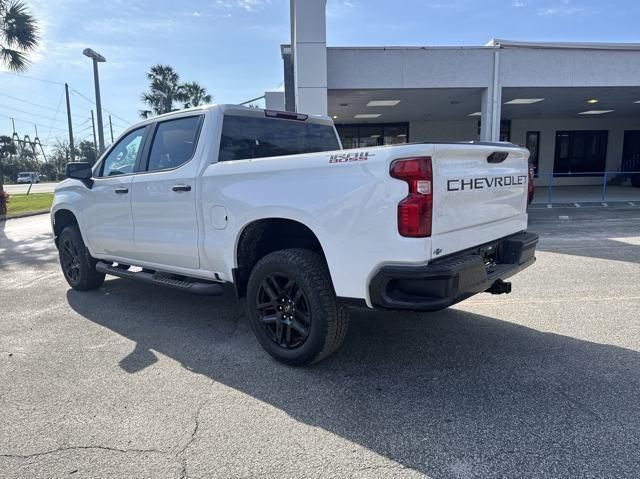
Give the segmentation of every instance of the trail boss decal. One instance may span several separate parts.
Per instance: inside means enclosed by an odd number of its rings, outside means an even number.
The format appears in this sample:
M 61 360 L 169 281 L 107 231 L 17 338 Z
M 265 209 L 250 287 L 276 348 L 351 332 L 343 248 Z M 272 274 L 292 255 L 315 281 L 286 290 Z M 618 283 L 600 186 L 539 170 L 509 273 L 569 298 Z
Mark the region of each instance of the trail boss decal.
M 367 151 L 361 152 L 355 152 L 339 154 L 334 154 L 329 156 L 329 163 L 340 163 L 361 161 L 365 161 L 371 157 L 375 156 L 375 154 L 372 154 Z
M 519 185 L 525 185 L 527 181 L 527 175 L 521 175 L 519 176 L 484 177 L 482 177 L 467 179 L 452 179 L 447 181 L 447 191 L 458 191 L 480 189 L 488 188 L 505 187 Z

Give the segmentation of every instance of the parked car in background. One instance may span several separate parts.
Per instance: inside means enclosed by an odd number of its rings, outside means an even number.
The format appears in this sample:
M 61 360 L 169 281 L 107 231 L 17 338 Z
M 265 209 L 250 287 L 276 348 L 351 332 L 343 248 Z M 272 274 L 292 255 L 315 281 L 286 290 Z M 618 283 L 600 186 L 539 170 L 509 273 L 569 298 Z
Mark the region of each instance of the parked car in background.
M 40 177 L 38 173 L 36 172 L 20 172 L 18 175 L 17 179 L 17 183 L 19 184 L 30 183 L 39 183 L 40 181 Z

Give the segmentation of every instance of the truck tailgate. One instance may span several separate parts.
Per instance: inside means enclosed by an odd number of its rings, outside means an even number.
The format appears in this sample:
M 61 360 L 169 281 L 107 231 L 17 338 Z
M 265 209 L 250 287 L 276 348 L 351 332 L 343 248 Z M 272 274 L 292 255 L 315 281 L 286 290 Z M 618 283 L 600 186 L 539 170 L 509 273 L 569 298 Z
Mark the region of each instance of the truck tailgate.
M 432 258 L 436 258 L 488 242 L 527 229 L 528 150 L 511 145 L 489 144 L 437 144 L 432 157 L 433 179 L 433 191 Z

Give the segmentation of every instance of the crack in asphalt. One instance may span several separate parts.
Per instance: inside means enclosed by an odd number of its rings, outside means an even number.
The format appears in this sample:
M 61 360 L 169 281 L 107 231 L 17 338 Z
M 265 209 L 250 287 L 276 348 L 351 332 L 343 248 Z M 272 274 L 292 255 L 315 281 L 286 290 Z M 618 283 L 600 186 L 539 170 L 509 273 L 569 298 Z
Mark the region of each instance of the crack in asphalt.
M 179 450 L 176 456 L 181 462 L 182 466 L 180 474 L 181 479 L 188 479 L 187 468 L 187 462 L 186 453 L 189 448 L 194 442 L 200 426 L 199 417 L 202 410 L 208 401 L 203 401 L 198 407 L 194 416 L 194 425 L 190 436 L 183 447 Z
M 156 449 L 123 449 L 105 446 L 67 446 L 65 447 L 61 447 L 45 451 L 28 454 L 0 454 L 0 458 L 9 458 L 28 459 L 67 451 L 80 450 L 101 450 L 120 453 L 153 453 L 166 454 L 169 452 Z
M 0 458 L 15 459 L 28 459 L 60 453 L 68 451 L 89 450 L 95 450 L 122 453 L 147 454 L 152 453 L 165 455 L 172 454 L 181 464 L 179 479 L 188 479 L 186 453 L 189 448 L 195 441 L 200 428 L 200 413 L 209 401 L 204 401 L 198 407 L 193 417 L 194 424 L 189 437 L 183 447 L 176 452 L 169 450 L 151 449 L 141 449 L 133 448 L 125 449 L 113 447 L 97 445 L 93 446 L 65 446 L 45 451 L 37 452 L 30 454 L 12 454 L 0 453 Z

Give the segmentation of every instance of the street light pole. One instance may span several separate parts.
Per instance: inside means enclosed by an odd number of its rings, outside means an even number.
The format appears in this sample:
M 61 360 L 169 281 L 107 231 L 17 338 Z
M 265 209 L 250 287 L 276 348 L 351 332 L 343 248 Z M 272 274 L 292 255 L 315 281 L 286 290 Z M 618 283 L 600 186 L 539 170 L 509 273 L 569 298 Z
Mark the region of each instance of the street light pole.
M 104 136 L 101 101 L 99 82 L 98 67 L 98 62 L 106 62 L 106 59 L 102 55 L 87 47 L 83 52 L 84 55 L 92 59 L 93 63 L 94 80 L 95 88 L 96 109 L 97 119 L 98 138 L 99 148 L 99 155 L 103 153 L 105 149 Z

